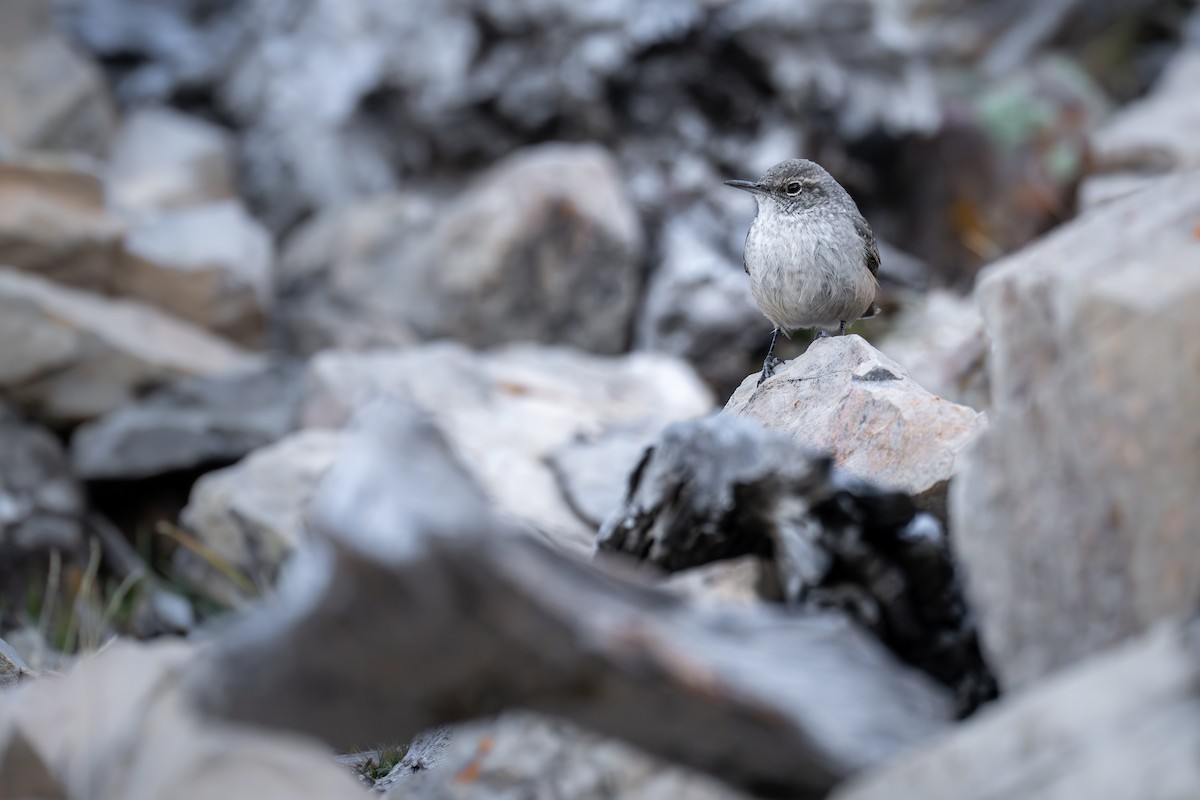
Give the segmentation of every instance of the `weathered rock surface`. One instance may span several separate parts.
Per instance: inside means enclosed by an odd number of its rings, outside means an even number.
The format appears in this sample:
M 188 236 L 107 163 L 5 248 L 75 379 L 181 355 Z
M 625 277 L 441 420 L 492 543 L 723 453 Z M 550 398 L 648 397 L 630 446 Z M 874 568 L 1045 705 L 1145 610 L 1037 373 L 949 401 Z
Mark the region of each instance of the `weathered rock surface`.
M 916 751 L 835 791 L 833 800 L 981 800 L 1004 797 L 1031 800 L 1061 800 L 1090 797 L 1112 800 L 1172 800 L 1200 796 L 1200 697 L 1196 690 L 1200 677 L 1200 625 L 1169 623 L 1112 651 L 1104 652 L 1021 694 L 1006 699 L 932 745 Z
M 640 286 L 641 224 L 625 192 L 614 160 L 606 151 L 592 145 L 545 145 L 524 149 L 490 169 L 440 212 L 428 236 L 405 244 L 404 257 L 392 265 L 397 292 L 393 299 L 396 312 L 424 339 L 451 337 L 480 348 L 517 340 L 570 345 L 594 352 L 612 354 L 626 350 Z
M 302 372 L 299 364 L 273 363 L 208 377 L 193 378 L 163 388 L 134 403 L 125 405 L 76 429 L 71 441 L 71 461 L 75 473 L 84 480 L 109 479 L 138 479 L 216 463 L 237 461 L 251 451 L 279 440 L 297 426 Z
M 40 156 L 0 162 L 0 264 L 32 272 L 59 282 L 102 292 L 109 288 L 118 258 L 123 229 L 120 223 L 106 213 L 103 186 L 92 165 L 78 158 Z
M 904 369 L 855 334 L 819 339 L 802 355 L 780 366 L 772 378 L 758 386 L 758 373 L 747 377 L 725 407 L 725 413 L 754 419 L 770 429 L 782 431 L 810 452 L 827 454 L 849 474 L 882 487 L 912 494 L 922 507 L 944 517 L 947 485 L 956 471 L 957 458 L 987 425 L 983 414 L 930 394 L 909 377 Z
M 413 240 L 428 235 L 441 204 L 424 195 L 408 193 L 392 195 L 320 214 L 290 237 L 282 253 L 277 274 L 277 301 L 273 318 L 277 341 L 285 350 L 306 356 L 327 348 L 359 349 L 413 344 L 418 335 L 394 308 L 401 291 L 397 270 Z
M 109 299 L 60 286 L 40 278 L 0 267 L 0 393 L 51 423 L 74 424 L 103 414 L 129 401 L 145 389 L 183 377 L 214 374 L 251 365 L 253 359 L 247 353 L 192 326 L 137 303 Z
M 0 403 L 0 554 L 0 558 L 22 552 L 45 551 L 55 548 L 74 552 L 82 543 L 81 521 L 84 509 L 84 497 L 61 444 L 50 432 L 22 420 L 11 410 Z
M 14 685 L 33 674 L 17 651 L 1 638 L 0 641 L 0 689 Z
M 342 437 L 335 431 L 313 430 L 297 432 L 274 444 L 257 450 L 235 465 L 206 474 L 194 486 L 188 504 L 181 514 L 181 524 L 247 581 L 232 582 L 228 574 L 181 550 L 179 565 L 192 581 L 206 590 L 210 596 L 236 604 L 251 588 L 261 590 L 273 585 L 284 558 L 307 536 L 308 500 L 339 452 Z
M 792 607 L 843 609 L 906 660 L 954 690 L 960 714 L 968 714 L 996 694 L 995 684 L 980 655 L 974 623 L 965 604 L 962 582 L 942 528 L 932 516 L 919 513 L 908 495 L 882 492 L 832 469 L 828 458 L 810 455 L 784 434 L 768 430 L 747 419 L 723 414 L 669 426 L 633 471 L 623 505 L 608 518 L 597 537 L 597 551 L 619 553 L 672 572 L 745 556 L 768 558 L 772 582 Z
M 976 293 L 993 343 L 988 365 L 993 398 L 989 429 L 965 459 L 952 496 L 953 531 L 971 577 L 970 590 L 981 618 L 984 643 L 1004 685 L 1020 686 L 1141 630 L 1162 617 L 1191 610 L 1200 591 L 1200 506 L 1195 499 L 1200 473 L 1195 444 L 1200 440 L 1200 336 L 1195 309 L 1200 300 L 1200 236 L 1200 171 L 1164 179 L 1152 189 L 1094 210 L 989 269 Z
M 115 113 L 101 72 L 92 62 L 75 50 L 55 29 L 52 5 L 41 0 L 6 0 L 0 11 L 0 74 L 6 77 L 0 84 L 0 141 L 20 150 L 61 150 L 103 155 L 110 145 L 115 125 Z
M 657 435 L 659 426 L 652 424 L 633 428 L 610 428 L 597 434 L 584 433 L 548 454 L 546 461 L 553 470 L 560 490 L 569 506 L 584 521 L 597 530 L 607 517 L 618 508 L 626 490 L 628 478 L 640 460 L 644 451 Z
M 311 361 L 302 417 L 304 426 L 340 427 L 357 411 L 381 397 L 405 397 L 432 417 L 501 509 L 556 543 L 582 552 L 590 549 L 596 526 L 588 521 L 596 507 L 583 506 L 583 520 L 560 489 L 563 476 L 546 459 L 581 437 L 597 437 L 609 430 L 643 431 L 647 442 L 667 423 L 709 412 L 712 398 L 688 365 L 669 357 L 645 353 L 616 358 L 592 356 L 571 349 L 516 345 L 481 354 L 453 343 L 436 343 L 400 351 L 368 353 L 332 352 L 320 354 Z
M 336 764 L 325 749 L 300 739 L 233 727 L 198 717 L 182 692 L 183 674 L 195 658 L 194 646 L 176 641 L 145 645 L 119 641 L 77 664 L 66 676 L 42 676 L 0 696 L 0 790 L 5 798 L 87 798 L 95 800 L 209 800 L 216 797 L 243 797 L 249 792 L 264 800 L 361 800 L 363 792 L 348 770 Z
M 240 202 L 233 200 L 141 215 L 130 227 L 125 242 L 125 255 L 115 275 L 114 288 L 118 294 L 138 299 L 244 344 L 259 344 L 265 330 L 265 318 L 272 296 L 273 243 L 270 234 L 245 211 Z
M 106 177 L 107 197 L 110 204 L 123 213 L 134 214 L 230 200 L 236 197 L 233 169 L 234 141 L 227 132 L 213 124 L 166 107 L 149 107 L 135 110 L 125 119 L 114 144 Z
M 552 800 L 569 797 L 573 800 L 603 800 L 616 797 L 625 800 L 651 800 L 671 798 L 694 800 L 737 800 L 749 797 L 714 779 L 664 763 L 622 743 L 583 731 L 568 722 L 529 714 L 510 713 L 495 720 L 456 727 L 435 769 L 419 771 L 395 784 L 384 797 L 396 800 L 418 797 L 424 800 L 493 800 L 500 797 L 521 797 L 530 800 Z
M 411 413 L 378 407 L 359 422 L 343 456 L 322 483 L 312 518 L 317 540 L 294 561 L 276 599 L 220 637 L 193 676 L 201 707 L 247 721 L 313 732 L 335 743 L 405 738 L 438 725 L 518 707 L 553 715 L 742 784 L 797 798 L 823 797 L 835 782 L 944 729 L 952 710 L 944 691 L 896 662 L 874 639 L 836 611 L 797 615 L 763 608 L 709 616 L 646 586 L 620 580 L 515 531 L 493 513 L 482 490 L 455 460 L 434 427 Z M 316 686 L 339 699 L 336 703 L 297 702 Z M 388 625 L 377 623 L 380 608 L 388 609 Z
M 990 403 L 986 370 L 987 354 L 990 346 L 979 309 L 973 298 L 960 296 L 945 290 L 933 290 L 919 298 L 912 298 L 906 308 L 889 320 L 892 324 L 884 338 L 876 344 L 878 349 L 903 367 L 911 378 L 920 386 L 938 397 L 979 410 L 985 410 Z

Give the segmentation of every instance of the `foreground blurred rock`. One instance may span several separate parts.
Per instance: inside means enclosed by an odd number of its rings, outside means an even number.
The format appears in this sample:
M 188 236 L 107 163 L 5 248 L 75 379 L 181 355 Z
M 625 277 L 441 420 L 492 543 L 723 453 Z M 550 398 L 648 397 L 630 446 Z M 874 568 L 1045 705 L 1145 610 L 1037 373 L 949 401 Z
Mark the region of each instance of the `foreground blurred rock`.
M 265 364 L 209 377 L 192 378 L 163 388 L 135 402 L 123 406 L 77 429 L 71 439 L 71 460 L 75 473 L 86 480 L 109 479 L 129 480 L 150 477 L 174 471 L 236 461 L 254 449 L 271 444 L 291 431 L 298 422 L 302 369 L 298 364 Z
M 944 518 L 947 486 L 956 471 L 958 457 L 986 426 L 986 418 L 974 410 L 936 397 L 915 383 L 900 366 L 854 334 L 815 340 L 804 354 L 780 366 L 772 377 L 759 386 L 757 373 L 748 376 L 726 405 L 725 413 L 752 418 L 770 429 L 779 430 L 813 453 L 827 453 L 849 474 L 885 488 L 911 493 L 921 507 Z
M 833 469 L 828 458 L 807 453 L 785 434 L 767 430 L 745 418 L 723 415 L 671 425 L 646 453 L 632 475 L 623 505 L 606 521 L 597 538 L 598 551 L 624 554 L 672 572 L 749 555 L 768 557 L 772 582 L 792 608 L 842 608 L 905 660 L 953 689 L 959 713 L 965 716 L 996 695 L 995 683 L 982 659 L 953 554 L 937 520 L 918 511 L 908 494 L 882 492 Z M 742 577 L 761 584 L 752 572 Z
M 506 513 L 558 545 L 582 552 L 590 549 L 596 523 L 576 512 L 560 487 L 572 483 L 570 459 L 549 459 L 571 443 L 623 431 L 647 444 L 669 422 L 706 413 L 712 406 L 711 396 L 690 368 L 678 360 L 644 352 L 617 358 L 591 356 L 572 349 L 516 345 L 478 354 L 458 344 L 437 343 L 395 352 L 360 353 L 328 352 L 313 358 L 301 418 L 305 426 L 341 427 L 359 410 L 382 397 L 404 398 L 428 413 L 490 495 Z M 610 463 L 611 479 L 619 484 L 636 462 L 636 444 Z
M 802 798 L 823 796 L 837 780 L 943 729 L 952 709 L 945 692 L 896 662 L 874 639 L 836 611 L 793 615 L 761 609 L 708 616 L 660 593 L 591 568 L 515 531 L 489 510 L 483 492 L 454 459 L 434 426 L 409 413 L 378 406 L 360 421 L 342 457 L 322 483 L 312 522 L 319 535 L 288 572 L 278 599 L 223 636 L 194 677 L 198 698 L 207 708 L 239 719 L 307 731 L 339 743 L 406 738 L 438 724 L 516 707 L 555 714 L 738 783 Z M 338 697 L 338 703 L 296 702 L 319 685 Z M 387 608 L 391 624 L 378 626 L 378 608 Z
M 6 0 L 0 10 L 0 75 L 6 76 L 0 83 L 0 150 L 6 144 L 20 150 L 46 150 L 77 151 L 99 156 L 104 154 L 110 145 L 115 124 L 115 113 L 101 72 L 91 61 L 75 50 L 56 29 L 52 5 L 41 0 Z
M 120 641 L 92 657 L 83 659 L 65 676 L 45 676 L 0 694 L 0 790 L 4 797 L 75 800 L 203 800 L 251 796 L 268 800 L 349 800 L 364 796 L 349 772 L 335 763 L 325 749 L 303 740 L 229 726 L 198 718 L 182 692 L 182 675 L 196 657 L 193 646 L 180 643 L 138 644 Z
M 148 388 L 185 376 L 208 375 L 251 365 L 253 358 L 230 344 L 149 307 L 128 301 L 113 300 L 57 285 L 43 279 L 0 267 L 0 388 L 0 393 L 45 421 L 65 425 L 84 421 L 117 408 Z
M 1200 695 L 1200 621 L 1167 623 L 1116 649 L 1106 651 L 1021 694 L 1003 701 L 932 745 L 916 751 L 834 792 L 833 800 L 982 800 L 1001 797 L 1028 800 L 1060 800 L 1089 797 L 1110 800 L 1180 800 L 1200 796 Z
M 549 145 L 523 149 L 467 184 L 453 201 L 432 207 L 417 200 L 374 203 L 355 213 L 318 220 L 290 251 L 281 285 L 285 304 L 300 304 L 300 309 L 286 309 L 290 338 L 322 345 L 349 343 L 335 330 L 331 342 L 309 331 L 314 327 L 329 329 L 324 316 L 346 318 L 352 331 L 363 323 L 356 316 L 380 319 L 385 330 L 411 331 L 418 339 L 454 338 L 479 348 L 520 340 L 569 345 L 600 353 L 618 353 L 627 349 L 641 282 L 641 223 L 628 199 L 612 158 L 599 147 L 587 145 Z M 310 322 L 304 307 L 315 306 L 319 315 Z
M 746 800 L 750 798 L 715 779 L 661 762 L 623 743 L 592 734 L 562 720 L 522 713 L 510 713 L 495 720 L 456 726 L 433 768 L 420 769 L 394 783 L 385 797 L 389 800 L 492 800 L 499 797 L 517 796 L 531 800 L 566 798 L 573 800 L 653 800 L 671 798 L 694 800 Z
M 22 553 L 45 552 L 55 548 L 69 552 L 77 552 L 82 544 L 83 491 L 71 470 L 61 444 L 50 432 L 23 420 L 11 409 L 0 403 L 0 535 L 0 563 L 0 575 L 9 560 Z
M 1195 309 L 1200 301 L 1200 171 L 1162 180 L 1144 192 L 1096 209 L 987 271 L 976 291 L 993 345 L 988 369 L 993 398 L 989 429 L 964 459 L 952 496 L 953 530 L 971 577 L 970 589 L 981 619 L 984 644 L 1005 685 L 1021 686 L 1143 629 L 1162 617 L 1191 611 L 1200 593 L 1200 509 L 1194 498 L 1200 475 L 1195 443 L 1200 440 L 1200 371 L 1200 330 Z

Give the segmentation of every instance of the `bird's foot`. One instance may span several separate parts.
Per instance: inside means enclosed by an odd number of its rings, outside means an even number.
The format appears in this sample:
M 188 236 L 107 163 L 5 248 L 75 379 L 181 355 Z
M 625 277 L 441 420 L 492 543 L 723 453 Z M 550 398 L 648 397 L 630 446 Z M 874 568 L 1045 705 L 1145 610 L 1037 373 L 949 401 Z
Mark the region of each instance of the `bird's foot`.
M 847 323 L 845 321 L 841 321 L 839 325 L 839 331 L 838 336 L 844 336 L 846 331 L 846 327 Z
M 815 339 L 819 339 L 828 338 L 829 334 L 826 330 L 822 329 L 818 329 L 814 338 Z
M 761 385 L 766 380 L 773 375 L 776 369 L 783 363 L 780 359 L 773 357 L 768 357 L 764 362 L 762 372 L 758 381 L 757 385 Z

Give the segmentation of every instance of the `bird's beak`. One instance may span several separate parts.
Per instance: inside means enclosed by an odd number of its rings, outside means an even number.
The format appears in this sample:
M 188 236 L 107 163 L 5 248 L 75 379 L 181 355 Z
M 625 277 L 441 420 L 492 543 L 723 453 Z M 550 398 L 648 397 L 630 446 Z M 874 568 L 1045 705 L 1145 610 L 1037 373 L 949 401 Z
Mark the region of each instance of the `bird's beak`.
M 740 180 L 726 180 L 725 185 L 744 190 L 756 194 L 764 194 L 765 190 L 760 184 L 752 181 Z

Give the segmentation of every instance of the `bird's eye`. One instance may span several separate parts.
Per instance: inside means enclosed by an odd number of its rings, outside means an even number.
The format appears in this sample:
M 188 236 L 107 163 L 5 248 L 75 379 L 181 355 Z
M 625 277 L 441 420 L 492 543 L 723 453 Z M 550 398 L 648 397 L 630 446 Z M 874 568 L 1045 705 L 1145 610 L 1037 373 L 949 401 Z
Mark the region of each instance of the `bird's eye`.
M 799 194 L 802 188 L 800 182 L 790 182 L 785 187 L 786 194 L 793 197 Z

